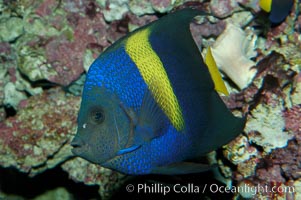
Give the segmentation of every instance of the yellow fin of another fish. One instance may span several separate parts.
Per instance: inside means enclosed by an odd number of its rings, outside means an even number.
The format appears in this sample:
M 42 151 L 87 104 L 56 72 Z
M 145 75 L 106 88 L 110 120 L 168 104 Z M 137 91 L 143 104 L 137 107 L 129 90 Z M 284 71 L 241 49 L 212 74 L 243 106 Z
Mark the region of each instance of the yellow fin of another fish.
M 272 0 L 259 0 L 259 5 L 264 11 L 269 12 L 271 11 Z M 286 0 L 282 0 L 284 1 Z
M 205 62 L 208 67 L 209 71 L 215 86 L 215 90 L 224 94 L 227 96 L 229 95 L 229 94 L 223 80 L 217 67 L 214 59 L 212 55 L 210 47 L 209 47 L 207 51 L 206 57 L 205 58 Z

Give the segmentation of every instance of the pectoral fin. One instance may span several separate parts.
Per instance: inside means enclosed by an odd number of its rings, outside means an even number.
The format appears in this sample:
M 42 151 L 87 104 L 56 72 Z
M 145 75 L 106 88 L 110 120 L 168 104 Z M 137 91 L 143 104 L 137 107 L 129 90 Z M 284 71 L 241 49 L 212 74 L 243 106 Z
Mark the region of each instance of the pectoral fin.
M 155 138 L 159 137 L 165 133 L 166 124 L 165 116 L 162 110 L 157 104 L 154 99 L 149 89 L 145 88 L 144 96 L 140 111 L 138 116 L 131 108 L 126 108 L 122 103 L 121 106 L 128 117 L 130 121 L 130 127 L 131 125 L 128 141 L 124 149 L 119 151 L 122 153 L 132 151 L 136 149 L 143 144 L 150 141 Z
M 142 146 L 137 145 L 136 146 L 132 146 L 124 149 L 119 150 L 117 153 L 117 155 L 121 155 L 132 152 L 136 150 Z
M 135 132 L 138 138 L 139 137 L 137 141 L 141 140 L 145 142 L 149 141 L 155 138 L 163 135 L 164 133 L 163 129 L 166 127 L 166 117 L 164 113 L 155 100 L 151 92 L 147 87 L 145 91 L 143 100 L 141 108 L 138 119 L 138 123 Z

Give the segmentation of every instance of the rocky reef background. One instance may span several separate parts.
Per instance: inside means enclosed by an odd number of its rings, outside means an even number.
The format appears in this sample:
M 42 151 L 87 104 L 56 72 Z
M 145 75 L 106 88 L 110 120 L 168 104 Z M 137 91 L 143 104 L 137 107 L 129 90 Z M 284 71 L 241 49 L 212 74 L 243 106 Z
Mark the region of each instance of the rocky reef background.
M 134 178 L 117 173 L 72 156 L 70 143 L 76 131 L 76 121 L 82 88 L 88 68 L 96 57 L 116 40 L 134 29 L 150 22 L 171 11 L 187 7 L 192 7 L 213 14 L 210 16 L 197 18 L 191 25 L 191 30 L 196 42 L 204 53 L 208 46 L 212 46 L 214 56 L 222 58 L 218 64 L 225 73 L 224 77 L 228 88 L 231 93 L 229 97 L 223 97 L 224 101 L 235 114 L 247 116 L 247 124 L 243 134 L 227 145 L 208 156 L 210 162 L 219 164 L 219 169 L 214 172 L 215 178 L 222 184 L 253 187 L 259 184 L 270 188 L 292 186 L 295 192 L 262 192 L 255 195 L 248 193 L 219 194 L 218 196 L 208 193 L 202 195 L 207 199 L 301 199 L 301 74 L 301 27 L 300 4 L 296 1 L 291 13 L 284 22 L 276 26 L 271 26 L 266 14 L 261 11 L 256 0 L 217 0 L 205 1 L 167 0 L 114 0 L 110 1 L 100 0 L 36 0 L 0 0 L 0 199 L 107 199 L 118 195 L 136 198 L 146 197 L 138 194 L 130 194 L 125 191 L 125 183 L 158 182 L 180 182 L 184 184 L 193 181 L 197 184 L 214 183 L 215 179 L 210 175 L 200 175 L 180 177 L 173 180 L 150 176 Z M 222 34 L 226 35 L 226 50 L 219 50 L 224 42 L 218 37 Z M 232 31 L 236 31 L 240 39 L 230 37 Z M 226 70 L 233 67 L 232 71 Z

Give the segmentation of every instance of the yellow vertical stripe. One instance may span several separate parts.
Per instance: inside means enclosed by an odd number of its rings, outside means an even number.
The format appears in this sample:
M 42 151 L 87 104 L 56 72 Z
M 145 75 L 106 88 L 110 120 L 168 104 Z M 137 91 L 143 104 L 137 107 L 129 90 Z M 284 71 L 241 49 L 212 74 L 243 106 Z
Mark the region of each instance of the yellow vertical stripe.
M 149 41 L 150 29 L 145 29 L 137 32 L 133 35 L 128 38 L 125 45 L 125 49 L 127 53 L 138 68 L 141 75 L 148 86 L 155 100 L 160 107 L 164 112 L 173 125 L 178 131 L 182 131 L 184 128 L 184 121 L 180 106 L 172 88 L 171 84 L 168 77 L 163 65 L 160 59 L 154 50 L 153 50 Z

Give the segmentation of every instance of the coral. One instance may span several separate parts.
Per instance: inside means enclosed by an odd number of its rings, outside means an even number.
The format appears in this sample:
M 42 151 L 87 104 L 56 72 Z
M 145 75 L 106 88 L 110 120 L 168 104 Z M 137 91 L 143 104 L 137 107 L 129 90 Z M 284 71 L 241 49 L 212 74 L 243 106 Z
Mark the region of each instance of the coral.
M 240 136 L 228 144 L 224 146 L 224 151 L 223 149 L 224 156 L 234 164 L 237 164 L 245 161 L 250 159 L 252 157 L 257 155 L 257 151 L 255 147 L 250 146 L 248 139 L 244 136 Z
M 122 19 L 125 13 L 127 13 L 129 10 L 129 8 L 127 4 L 128 2 L 128 0 L 115 0 L 111 1 L 107 1 L 105 7 L 104 12 L 103 10 L 104 17 L 106 21 L 113 21 Z
M 234 13 L 233 14 L 231 17 L 225 19 L 224 21 L 226 21 L 228 23 L 233 23 L 239 25 L 239 27 L 245 27 L 253 20 L 253 16 L 251 12 L 247 11 L 243 11 Z M 247 35 L 250 34 L 249 28 L 248 27 L 245 31 Z
M 140 27 L 158 19 L 158 17 L 153 15 L 149 15 L 138 17 L 137 16 L 132 14 L 128 14 L 127 17 L 129 21 L 127 25 L 126 25 L 129 32 L 130 30 L 130 32 Z M 119 25 L 117 25 L 119 29 L 125 25 L 119 23 Z M 116 27 L 115 28 L 116 30 Z
M 293 105 L 300 105 L 301 103 L 301 97 L 300 99 L 301 93 L 301 79 L 298 83 L 297 81 L 296 88 L 295 86 L 294 91 L 292 95 L 291 96 L 291 100 Z M 300 74 L 299 75 L 300 77 Z
M 232 14 L 232 13 L 241 9 L 238 5 L 236 0 L 213 0 L 210 2 L 210 6 L 211 10 L 215 16 L 222 18 L 226 17 Z
M 83 65 L 83 55 L 87 49 L 96 49 L 100 50 L 104 47 L 109 45 L 105 37 L 106 31 L 106 24 L 103 19 L 101 14 L 97 10 L 96 4 L 83 4 L 77 8 L 79 11 L 86 12 L 89 17 L 83 17 L 78 13 L 69 13 L 61 8 L 56 8 L 58 2 L 54 1 L 45 1 L 34 10 L 31 14 L 26 16 L 24 20 L 26 22 L 24 26 L 25 34 L 21 39 L 17 41 L 17 46 L 19 50 L 18 62 L 20 71 L 28 76 L 31 81 L 35 81 L 44 79 L 63 85 L 68 85 L 73 81 L 77 79 L 84 70 Z M 74 3 L 66 1 L 62 7 L 68 10 L 74 11 L 70 7 L 77 3 Z
M 289 131 L 291 131 L 296 134 L 296 137 L 300 137 L 300 142 L 301 140 L 301 125 L 300 121 L 301 117 L 301 104 L 294 104 L 294 106 L 293 107 L 289 109 L 283 110 L 283 116 L 285 120 L 285 129 Z
M 50 191 L 47 191 L 47 192 L 39 196 L 38 196 L 32 200 L 55 200 L 53 199 L 62 200 L 71 200 L 75 198 L 64 188 L 56 188 Z
M 205 22 L 201 24 L 192 24 L 191 27 L 191 31 L 197 44 L 200 46 L 202 45 L 202 41 L 201 39 L 199 40 L 196 38 L 201 37 L 209 37 L 213 36 L 216 37 L 221 34 L 224 30 L 226 26 L 226 23 L 223 21 L 217 21 L 216 23 L 206 22 Z
M 283 178 L 281 175 L 281 169 L 279 165 L 275 165 L 273 166 L 266 168 L 268 169 L 264 168 L 257 169 L 256 174 L 257 178 L 258 178 L 263 181 L 268 182 L 276 181 L 277 182 L 285 182 L 284 176 Z
M 90 163 L 79 158 L 73 159 L 66 162 L 72 156 L 70 142 L 75 131 L 76 127 L 76 118 L 79 107 L 80 97 L 76 97 L 71 95 L 66 95 L 64 91 L 59 88 L 46 91 L 42 94 L 33 96 L 26 100 L 21 101 L 18 115 L 10 118 L 1 123 L 0 126 L 2 131 L 0 137 L 0 152 L 1 156 L 0 161 L 0 165 L 4 167 L 8 167 L 12 166 L 21 171 L 26 172 L 33 176 L 46 170 L 54 167 L 61 163 L 65 162 L 61 167 L 69 173 L 71 178 L 77 181 L 82 181 L 89 185 L 100 184 L 100 195 L 107 196 L 125 180 L 123 175 Z
M 151 0 L 149 1 L 131 0 L 132 1 L 126 0 L 101 1 L 98 0 L 97 3 L 103 10 L 104 17 L 106 21 L 110 22 L 124 18 L 125 14 L 129 12 L 133 13 L 134 15 L 141 16 L 148 14 L 153 14 L 156 12 L 162 13 L 166 13 L 170 11 L 174 8 L 186 2 L 185 0 Z
M 154 10 L 161 13 L 165 13 L 171 10 L 174 6 L 176 2 L 176 0 L 151 0 L 152 6 Z M 179 1 L 176 3 L 180 3 Z
M 244 11 L 243 7 L 251 9 L 256 12 L 257 12 L 260 10 L 258 5 L 256 1 L 250 0 L 212 0 L 214 1 L 210 1 L 210 9 L 214 16 L 215 16 L 219 18 L 223 18 L 230 17 L 236 13 L 239 13 Z
M 41 93 L 42 89 L 39 87 L 34 87 L 29 83 L 22 77 L 17 69 L 16 58 L 16 53 L 14 50 L 14 46 L 5 42 L 0 44 L 0 101 L 0 106 L 10 107 L 17 111 L 19 102 L 27 98 L 28 95 L 33 95 Z M 5 113 L 2 113 L 1 116 L 5 116 Z
M 239 186 L 246 183 L 254 185 L 267 186 L 268 190 L 274 187 L 284 187 L 290 185 L 291 182 L 300 178 L 300 135 L 300 127 L 299 123 L 301 114 L 298 100 L 291 100 L 300 98 L 298 91 L 299 76 L 297 67 L 295 72 L 292 67 L 289 67 L 289 63 L 283 55 L 276 52 L 273 52 L 258 62 L 256 67 L 258 71 L 253 81 L 250 86 L 239 93 L 231 95 L 226 101 L 227 105 L 232 109 L 239 110 L 249 114 L 245 130 L 245 135 L 248 139 L 245 146 L 241 145 L 241 140 L 237 139 L 228 144 L 224 153 L 232 163 L 237 165 L 237 169 L 233 171 L 233 179 L 237 181 Z M 227 148 L 230 144 L 231 147 L 241 147 L 246 149 L 240 152 L 247 152 L 248 148 L 256 149 L 258 153 L 245 160 L 233 160 L 229 155 L 237 155 L 237 148 Z M 269 199 L 280 198 L 287 199 L 292 198 L 293 193 L 288 192 L 280 193 L 262 192 L 253 197 L 258 199 L 265 198 Z
M 29 172 L 32 176 L 49 168 L 51 168 L 63 161 L 71 155 L 70 151 L 71 147 L 68 143 L 76 127 L 76 116 L 79 105 L 79 98 L 70 96 L 67 97 L 63 91 L 59 89 L 54 89 L 43 93 L 42 95 L 35 95 L 27 100 L 23 100 L 21 104 L 21 108 L 18 112 L 17 116 L 9 118 L 0 124 L 1 128 L 0 142 L 1 146 L 0 155 L 0 165 L 4 167 L 13 166 L 24 172 Z
M 68 190 L 62 187 L 57 187 L 59 188 L 52 189 L 32 199 L 33 200 L 73 200 L 74 198 L 74 196 L 67 191 Z M 0 199 L 11 200 L 24 200 L 27 199 L 23 197 L 18 195 L 7 194 L 0 191 Z
M 294 182 L 292 185 L 295 189 L 295 199 L 300 199 L 301 197 L 301 179 L 299 179 L 295 181 Z
M 13 17 L 12 18 L 4 19 L 1 20 L 0 25 L 0 41 L 3 42 L 10 42 L 14 40 L 18 37 L 22 35 L 23 31 L 23 22 L 21 18 Z
M 241 181 L 249 177 L 254 176 L 256 172 L 256 168 L 258 164 L 261 157 L 261 154 L 259 154 L 255 156 L 257 157 L 253 157 L 247 160 L 237 164 L 237 171 L 233 173 L 233 179 L 237 181 Z
M 62 168 L 68 172 L 70 176 L 70 178 L 76 181 L 80 181 L 83 182 L 88 185 L 94 185 L 96 184 L 100 186 L 99 191 L 100 196 L 104 199 L 108 199 L 113 193 L 116 190 L 128 179 L 128 177 L 119 173 L 102 167 L 98 165 L 92 164 L 87 161 L 80 158 L 75 158 L 65 162 L 62 166 Z
M 301 141 L 300 140 L 300 134 L 299 137 L 294 140 L 290 141 L 287 147 L 287 148 L 278 149 L 272 152 L 272 153 L 266 160 L 266 161 L 271 162 L 272 165 L 278 165 L 281 167 L 282 171 L 284 177 L 288 179 L 296 179 L 301 178 L 301 168 L 299 164 L 299 163 L 301 159 L 301 149 L 299 146 Z
M 277 105 L 267 105 L 259 104 L 256 108 L 252 110 L 251 115 L 252 117 L 248 118 L 246 126 L 245 131 L 248 135 L 249 141 L 254 143 L 260 146 L 262 146 L 265 153 L 270 153 L 272 149 L 284 147 L 287 145 L 288 140 L 292 139 L 293 135 L 285 131 L 283 131 L 285 127 L 285 122 L 282 116 L 282 110 L 285 108 L 282 106 L 283 102 L 279 101 Z M 277 96 L 274 96 L 276 102 L 277 100 Z
M 251 184 L 253 183 L 249 181 L 243 181 L 241 182 L 237 185 L 237 186 L 241 188 L 246 188 L 245 190 L 241 190 L 236 193 L 236 196 L 240 196 L 238 197 L 232 198 L 235 199 L 240 199 L 241 196 L 244 199 L 253 199 L 255 195 L 254 189 L 255 185 Z
M 17 90 L 15 85 L 11 82 L 8 82 L 4 87 L 4 102 L 3 100 L 4 105 L 10 106 L 17 110 L 18 104 L 19 106 L 20 101 L 27 99 L 27 97 L 24 92 L 19 91 Z
M 17 110 L 20 101 L 26 99 L 28 95 L 33 95 L 38 94 L 42 92 L 41 88 L 37 86 L 33 86 L 23 77 L 22 77 L 17 69 L 16 57 L 16 53 L 14 50 L 14 46 L 7 43 L 2 43 L 0 46 L 0 59 L 1 63 L 0 68 L 0 106 L 12 107 L 15 110 Z
M 104 8 L 103 12 L 105 20 L 110 22 L 115 20 L 119 20 L 122 19 L 125 14 L 126 13 L 130 11 L 136 15 L 141 16 L 147 14 L 151 14 L 155 13 L 155 9 L 162 12 L 163 13 L 168 11 L 172 9 L 174 7 L 168 3 L 172 3 L 167 0 L 165 1 L 147 1 L 131 0 L 133 1 L 125 0 L 116 0 L 112 1 L 105 1 L 105 6 L 103 2 L 97 1 L 97 2 L 100 6 Z M 169 8 L 162 6 L 164 7 L 161 6 L 166 4 L 171 6 L 167 7 Z
M 52 67 L 50 63 L 47 63 L 47 59 L 44 57 L 45 52 L 44 48 L 40 47 L 34 48 L 34 49 L 25 42 L 25 44 L 24 44 L 20 41 L 20 45 L 19 49 L 17 44 L 18 52 L 18 67 L 20 71 L 28 77 L 31 81 L 35 81 L 39 80 L 48 79 L 47 77 L 52 75 L 53 76 L 57 75 L 55 71 Z M 22 39 L 30 41 L 33 38 L 29 36 L 24 36 Z M 42 45 L 38 45 L 36 46 L 40 46 Z M 33 42 L 32 40 L 31 43 Z
M 8 63 L 10 64 L 9 60 L 10 60 L 9 56 L 7 56 L 11 54 L 11 49 L 9 43 L 5 42 L 1 42 L 3 43 L 0 43 L 0 106 L 3 105 L 4 101 L 4 87 L 7 82 L 8 82 L 8 78 L 6 78 L 6 74 L 8 73 Z
M 260 11 L 260 7 L 259 6 L 258 1 L 250 0 L 237 0 L 237 3 L 240 5 L 242 5 L 247 8 L 251 9 L 255 12 L 259 12 Z
M 129 1 L 128 6 L 129 4 L 130 11 L 136 15 L 140 16 L 146 14 L 151 14 L 155 12 L 150 1 L 146 1 L 132 0 L 133 1 Z
M 254 52 L 254 40 L 256 40 L 255 36 L 248 37 L 241 29 L 233 24 L 228 23 L 225 30 L 217 39 L 212 47 L 212 53 L 215 60 L 219 68 L 228 75 L 235 84 L 241 89 L 246 88 L 252 80 L 255 75 L 256 71 L 253 67 L 256 65 L 250 58 L 256 56 L 256 52 Z

